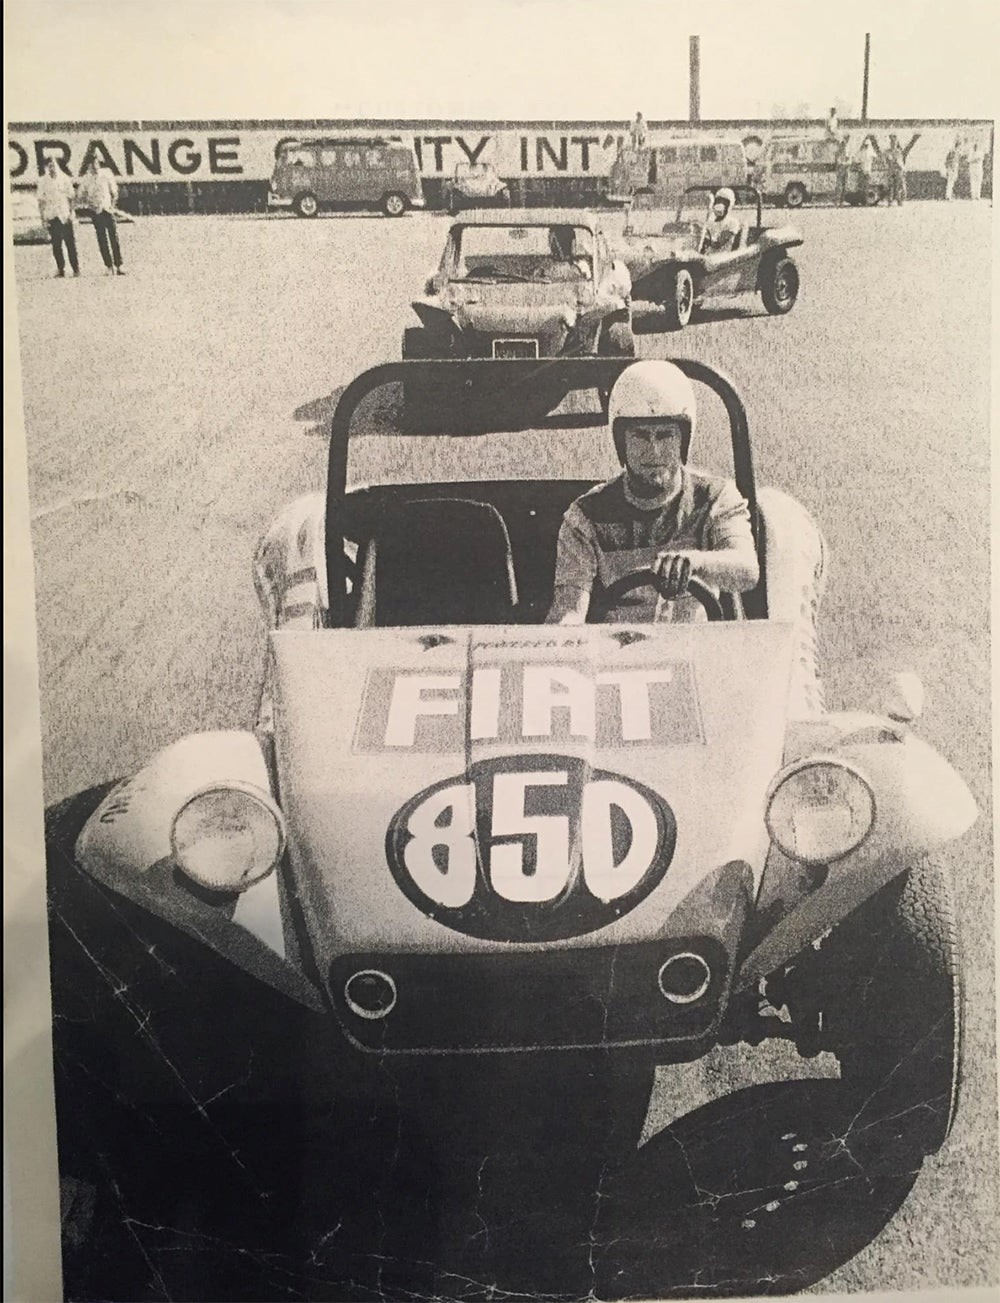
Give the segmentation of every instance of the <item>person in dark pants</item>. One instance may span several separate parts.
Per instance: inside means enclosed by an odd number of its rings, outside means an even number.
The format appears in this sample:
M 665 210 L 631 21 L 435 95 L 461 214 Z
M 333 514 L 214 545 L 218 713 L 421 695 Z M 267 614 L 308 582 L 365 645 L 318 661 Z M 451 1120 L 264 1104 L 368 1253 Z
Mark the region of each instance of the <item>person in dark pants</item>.
M 49 233 L 58 277 L 64 277 L 67 257 L 74 276 L 80 276 L 75 238 L 74 215 L 74 184 L 70 177 L 59 170 L 53 160 L 49 160 L 44 173 L 39 182 L 36 193 L 40 216 Z
M 118 186 L 110 169 L 100 167 L 96 158 L 84 176 L 79 203 L 91 209 L 101 256 L 108 274 L 124 274 L 115 218 L 115 210 L 118 198 Z
M 888 202 L 890 206 L 894 203 L 901 207 L 904 203 L 906 198 L 905 169 L 905 154 L 895 134 L 890 136 L 890 143 L 887 155 L 889 189 Z
M 836 198 L 836 203 L 839 207 L 844 204 L 847 192 L 850 171 L 849 150 L 849 136 L 846 135 L 839 141 L 836 158 L 837 191 Z

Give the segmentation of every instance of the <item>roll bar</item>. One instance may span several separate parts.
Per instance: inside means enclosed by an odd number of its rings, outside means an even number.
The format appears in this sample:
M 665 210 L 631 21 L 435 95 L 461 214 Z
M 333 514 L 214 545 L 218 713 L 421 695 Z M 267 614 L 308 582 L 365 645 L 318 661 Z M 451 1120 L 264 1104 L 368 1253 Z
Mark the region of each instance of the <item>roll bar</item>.
M 352 418 L 357 408 L 367 396 L 384 385 L 419 380 L 425 392 L 432 392 L 439 380 L 443 392 L 454 393 L 458 381 L 484 382 L 493 390 L 511 388 L 538 380 L 563 386 L 567 392 L 588 389 L 606 393 L 634 358 L 585 357 L 550 359 L 541 364 L 534 360 L 451 359 L 397 361 L 380 364 L 356 376 L 343 390 L 332 417 L 328 461 L 325 526 L 325 548 L 331 624 L 338 627 L 343 621 L 346 583 L 344 526 L 348 457 Z M 745 407 L 731 382 L 718 371 L 702 362 L 686 358 L 668 358 L 693 381 L 705 385 L 721 399 L 729 419 L 735 483 L 748 503 L 761 572 L 759 587 L 743 599 L 747 614 L 755 618 L 766 616 L 763 555 L 752 450 Z M 472 429 L 450 428 L 441 432 L 428 431 L 428 436 L 446 438 L 467 433 Z M 544 422 L 537 427 L 540 438 L 545 436 Z

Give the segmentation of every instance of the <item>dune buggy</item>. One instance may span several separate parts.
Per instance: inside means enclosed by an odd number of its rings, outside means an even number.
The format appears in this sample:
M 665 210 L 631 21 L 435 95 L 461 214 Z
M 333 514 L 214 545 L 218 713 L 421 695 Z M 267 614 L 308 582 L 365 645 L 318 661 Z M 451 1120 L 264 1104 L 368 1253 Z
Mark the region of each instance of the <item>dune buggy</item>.
M 804 243 L 800 232 L 791 226 L 764 227 L 759 191 L 751 187 L 732 186 L 738 200 L 752 205 L 753 220 L 741 223 L 730 248 L 723 251 L 706 250 L 705 237 L 714 190 L 703 185 L 686 188 L 675 211 L 666 212 L 651 194 L 639 192 L 628 207 L 623 235 L 615 241 L 615 249 L 631 273 L 633 300 L 653 302 L 662 308 L 669 329 L 680 329 L 688 324 L 695 309 L 736 294 L 759 293 L 766 311 L 773 315 L 783 315 L 792 309 L 799 292 L 799 269 L 788 251 Z
M 918 709 L 911 691 L 886 714 L 826 712 L 814 645 L 826 551 L 815 521 L 786 493 L 756 485 L 746 412 L 732 385 L 706 365 L 681 358 L 676 364 L 723 405 L 730 472 L 750 505 L 762 577 L 753 592 L 699 596 L 707 621 L 690 625 L 547 625 L 557 534 L 565 507 L 594 482 L 547 471 L 546 440 L 578 438 L 580 456 L 609 445 L 601 413 L 580 408 L 534 426 L 449 428 L 415 440 L 402 421 L 402 387 L 419 372 L 430 389 L 458 368 L 516 391 L 534 372 L 525 361 L 388 363 L 349 383 L 333 416 L 326 490 L 292 502 L 260 539 L 253 574 L 270 631 L 257 727 L 181 737 L 131 777 L 95 788 L 49 811 L 47 834 L 56 1048 L 62 1152 L 98 1175 L 143 1154 L 137 1181 L 159 1218 L 170 1181 L 202 1218 L 228 1217 L 239 1182 L 204 1175 L 212 1148 L 263 1166 L 291 1147 L 312 1161 L 370 1124 L 365 1092 L 391 1081 L 391 1097 L 424 1137 L 443 1124 L 439 1091 L 472 1079 L 516 1145 L 570 1130 L 591 1162 L 635 1150 L 655 1065 L 694 1059 L 716 1044 L 783 1036 L 807 1055 L 832 1051 L 860 1109 L 908 1118 L 925 1153 L 943 1144 L 953 1119 L 960 1063 L 960 983 L 949 889 L 934 854 L 969 829 L 978 812 L 963 779 L 910 727 Z M 609 388 L 628 360 L 580 357 L 551 363 L 570 397 Z M 541 467 L 524 479 L 492 478 L 483 449 L 501 446 Z M 384 470 L 361 486 L 354 459 L 367 451 Z M 634 586 L 659 582 L 646 570 L 627 579 Z M 435 1091 L 419 1085 L 442 1063 Z
M 509 206 L 511 202 L 510 190 L 492 164 L 483 162 L 466 162 L 457 163 L 452 177 L 443 184 L 443 197 L 445 206 L 453 216 L 463 209 L 482 208 L 493 206 Z

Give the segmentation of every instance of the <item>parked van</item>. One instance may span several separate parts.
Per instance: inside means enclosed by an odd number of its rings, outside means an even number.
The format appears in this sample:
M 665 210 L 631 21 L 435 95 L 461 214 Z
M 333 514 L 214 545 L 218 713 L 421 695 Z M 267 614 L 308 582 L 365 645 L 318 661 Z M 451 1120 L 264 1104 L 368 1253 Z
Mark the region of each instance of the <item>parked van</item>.
M 797 208 L 808 202 L 834 202 L 838 193 L 838 164 L 841 143 L 836 137 L 772 136 L 764 145 L 753 169 L 754 183 L 766 199 L 782 202 L 788 208 Z M 844 198 L 848 203 L 874 205 L 886 196 L 889 188 L 885 165 L 876 157 L 871 175 L 867 179 L 855 161 L 848 162 Z
M 398 140 L 356 137 L 282 141 L 278 145 L 268 201 L 269 207 L 290 207 L 301 217 L 313 217 L 323 208 L 345 207 L 378 208 L 388 216 L 401 216 L 410 208 L 424 207 L 424 200 L 416 159 L 411 148 Z
M 626 202 L 637 190 L 651 190 L 666 202 L 674 203 L 689 186 L 743 185 L 747 182 L 748 166 L 742 142 L 729 139 L 689 136 L 666 141 L 640 150 L 623 147 L 611 168 L 608 180 L 607 198 L 616 203 Z

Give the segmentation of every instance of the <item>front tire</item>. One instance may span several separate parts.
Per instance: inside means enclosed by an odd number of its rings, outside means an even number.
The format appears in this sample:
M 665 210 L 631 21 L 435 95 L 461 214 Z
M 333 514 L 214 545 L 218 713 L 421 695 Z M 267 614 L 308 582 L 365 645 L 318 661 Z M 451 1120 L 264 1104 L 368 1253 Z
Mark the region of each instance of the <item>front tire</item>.
M 305 218 L 313 218 L 318 214 L 319 206 L 317 197 L 312 192 L 303 192 L 295 197 L 293 204 L 294 210 L 298 216 Z
M 407 202 L 404 196 L 396 192 L 390 192 L 382 199 L 382 210 L 385 215 L 389 217 L 400 217 L 404 215 L 407 210 Z
M 803 206 L 808 196 L 805 187 L 799 182 L 790 182 L 786 188 L 784 194 L 784 201 L 786 206 L 791 209 L 797 209 Z
M 694 304 L 694 287 L 692 275 L 686 268 L 680 268 L 673 274 L 666 297 L 662 304 L 666 318 L 668 330 L 674 331 L 682 329 L 690 322 Z
M 792 310 L 799 295 L 799 270 L 792 258 L 773 258 L 760 270 L 760 297 L 772 317 L 783 317 Z
M 948 1138 L 957 1108 L 962 1058 L 962 998 L 957 930 L 949 880 L 940 866 L 930 860 L 921 862 L 883 888 L 840 923 L 818 952 L 820 1004 L 824 1012 L 820 1043 L 840 1060 L 842 1080 L 858 1101 L 859 1128 L 912 1140 L 921 1156 L 938 1151 Z
M 762 270 L 761 279 L 761 295 L 764 306 L 770 315 L 783 315 L 788 313 L 796 302 L 799 290 L 799 274 L 795 261 L 787 256 L 771 260 Z

